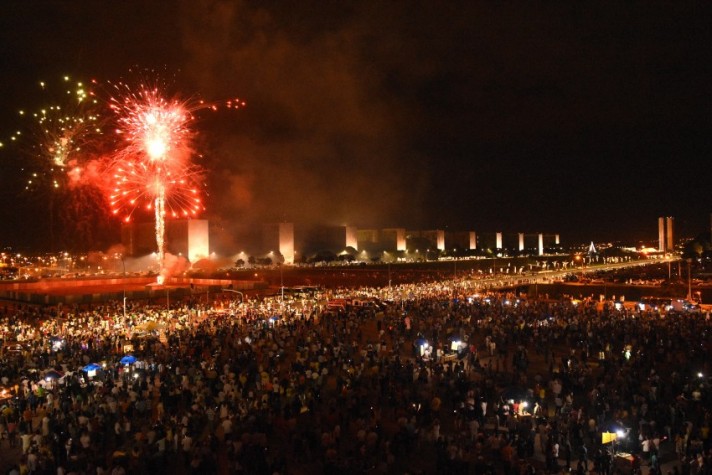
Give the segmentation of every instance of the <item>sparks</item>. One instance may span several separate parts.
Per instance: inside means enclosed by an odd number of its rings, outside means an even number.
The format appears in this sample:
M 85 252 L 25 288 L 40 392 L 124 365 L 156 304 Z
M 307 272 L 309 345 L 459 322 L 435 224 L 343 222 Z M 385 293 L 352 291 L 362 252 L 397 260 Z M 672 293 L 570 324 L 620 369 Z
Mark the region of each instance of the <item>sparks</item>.
M 81 177 L 69 172 L 77 166 L 82 166 L 86 161 L 94 158 L 93 153 L 101 143 L 102 123 L 98 102 L 93 96 L 93 91 L 80 82 L 73 81 L 69 76 L 65 76 L 59 90 L 56 83 L 39 81 L 40 99 L 45 106 L 24 108 L 17 112 L 26 134 L 19 130 L 9 139 L 19 147 L 19 151 L 29 158 L 28 169 L 40 174 L 43 179 L 34 181 L 32 191 L 46 192 L 68 187 Z

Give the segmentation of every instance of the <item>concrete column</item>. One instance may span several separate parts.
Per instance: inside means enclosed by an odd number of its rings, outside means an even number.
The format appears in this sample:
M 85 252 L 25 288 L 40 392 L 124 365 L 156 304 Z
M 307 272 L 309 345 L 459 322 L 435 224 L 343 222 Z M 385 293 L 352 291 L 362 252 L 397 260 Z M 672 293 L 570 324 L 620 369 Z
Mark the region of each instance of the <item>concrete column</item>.
M 673 232 L 674 218 L 672 217 L 665 218 L 666 226 L 665 245 L 666 243 L 665 250 L 668 252 L 672 252 L 674 249 L 674 241 Z
M 345 247 L 352 247 L 358 250 L 357 228 L 354 226 L 345 226 Z
M 445 248 L 445 234 L 444 230 L 437 230 L 436 233 L 436 245 L 438 250 L 443 251 Z M 404 250 L 405 248 L 405 237 L 404 239 Z
M 665 252 L 665 221 L 663 217 L 659 217 L 658 220 L 658 225 L 659 245 L 658 250 L 661 252 Z
M 396 233 L 396 247 L 397 251 L 406 251 L 406 232 L 405 228 L 398 228 L 397 232 Z M 444 241 L 444 236 L 443 239 Z
M 283 257 L 285 264 L 294 264 L 294 223 L 280 223 L 278 228 L 279 240 L 279 251 Z
M 191 262 L 195 262 L 201 258 L 209 257 L 209 231 L 208 220 L 203 220 L 193 219 L 186 221 L 188 238 L 187 241 L 187 252 L 188 258 Z

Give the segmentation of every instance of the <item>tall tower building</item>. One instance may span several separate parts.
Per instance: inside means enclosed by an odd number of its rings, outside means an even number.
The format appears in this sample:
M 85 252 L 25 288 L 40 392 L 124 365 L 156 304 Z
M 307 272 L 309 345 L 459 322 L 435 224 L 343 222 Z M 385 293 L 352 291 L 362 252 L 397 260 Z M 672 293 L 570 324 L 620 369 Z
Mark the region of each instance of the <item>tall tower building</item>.
M 295 256 L 294 235 L 294 223 L 272 223 L 263 225 L 263 246 L 271 251 L 278 250 L 283 257 L 285 264 L 293 264 Z
M 543 233 L 539 233 L 538 236 L 538 255 L 544 255 L 544 238 Z
M 666 225 L 666 233 L 665 238 L 666 246 L 665 248 L 666 252 L 670 252 L 674 251 L 674 244 L 675 244 L 673 232 L 674 222 L 674 217 L 665 217 Z
M 674 251 L 674 217 L 658 217 L 658 235 L 659 243 L 658 250 L 661 252 L 670 252 Z

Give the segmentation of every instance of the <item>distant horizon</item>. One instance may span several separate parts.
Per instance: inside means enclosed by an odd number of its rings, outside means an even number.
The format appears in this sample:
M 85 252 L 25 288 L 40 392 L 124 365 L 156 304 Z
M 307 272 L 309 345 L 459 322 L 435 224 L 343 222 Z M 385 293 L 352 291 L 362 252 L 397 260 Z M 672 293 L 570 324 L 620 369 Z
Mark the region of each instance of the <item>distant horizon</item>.
M 651 231 L 651 237 L 641 239 L 635 238 L 595 239 L 585 238 L 577 240 L 567 238 L 565 234 L 550 232 L 541 233 L 549 237 L 559 234 L 561 247 L 567 250 L 589 245 L 592 241 L 595 245 L 608 244 L 621 247 L 632 247 L 639 248 L 641 244 L 651 247 L 657 247 L 657 236 L 653 236 Z M 394 225 L 379 227 L 372 226 L 368 227 L 363 227 L 348 225 L 332 225 L 321 223 L 291 223 L 297 226 L 312 226 L 332 228 L 347 227 L 354 227 L 358 230 L 404 229 L 406 231 L 428 231 L 441 230 L 447 233 L 454 233 L 475 232 L 479 242 L 481 235 L 491 237 L 497 233 L 502 232 L 505 238 L 511 238 L 519 234 L 519 232 L 497 231 L 493 230 L 480 231 L 473 229 L 463 229 L 453 230 L 446 228 L 427 228 L 419 229 L 399 227 Z M 0 251 L 5 252 L 10 248 L 15 252 L 29 252 L 39 255 L 69 252 L 69 248 L 63 248 L 52 251 L 47 247 L 39 246 L 4 244 L 0 244 Z M 676 245 L 684 241 L 688 241 L 710 232 L 709 228 L 700 230 L 693 234 L 681 234 L 676 228 L 674 237 Z M 119 233 L 118 240 L 102 248 L 92 248 L 78 251 L 74 253 L 84 253 L 93 252 L 110 253 L 113 247 L 122 246 Z M 250 246 L 244 244 L 235 246 L 233 251 L 219 249 L 222 256 L 236 254 Z M 262 225 L 275 224 L 272 222 L 259 224 L 252 236 L 253 244 L 261 239 Z M 209 225 L 211 241 L 217 234 L 212 224 L 206 218 L 192 218 L 195 219 L 208 221 Z M 525 236 L 530 238 L 540 233 L 534 232 L 524 232 Z M 514 250 L 516 246 L 506 246 L 501 249 Z M 142 221 L 141 224 L 153 225 L 153 221 Z M 534 249 L 534 246 L 530 246 L 525 249 Z M 211 243 L 211 253 L 214 247 Z

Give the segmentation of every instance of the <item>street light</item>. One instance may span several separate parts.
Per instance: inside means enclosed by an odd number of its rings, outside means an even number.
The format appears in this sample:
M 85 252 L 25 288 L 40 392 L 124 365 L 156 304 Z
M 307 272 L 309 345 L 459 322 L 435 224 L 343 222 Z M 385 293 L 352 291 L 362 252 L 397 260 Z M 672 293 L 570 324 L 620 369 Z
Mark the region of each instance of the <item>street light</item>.
M 691 266 L 692 258 L 688 258 L 687 260 L 688 268 L 688 287 L 687 300 L 691 302 L 692 301 L 691 280 Z
M 125 320 L 126 318 L 126 300 L 125 279 L 126 275 L 125 266 L 125 262 L 123 254 L 121 256 L 122 267 L 123 269 L 122 285 L 123 291 L 123 314 Z
M 387 270 L 388 284 L 389 290 L 391 287 L 391 265 L 390 261 L 387 261 Z M 384 257 L 388 255 L 388 254 L 385 250 L 384 253 Z
M 231 289 L 223 288 L 222 291 L 224 292 L 228 292 L 238 294 L 240 295 L 241 302 L 239 303 L 244 303 L 244 296 L 243 292 Z

